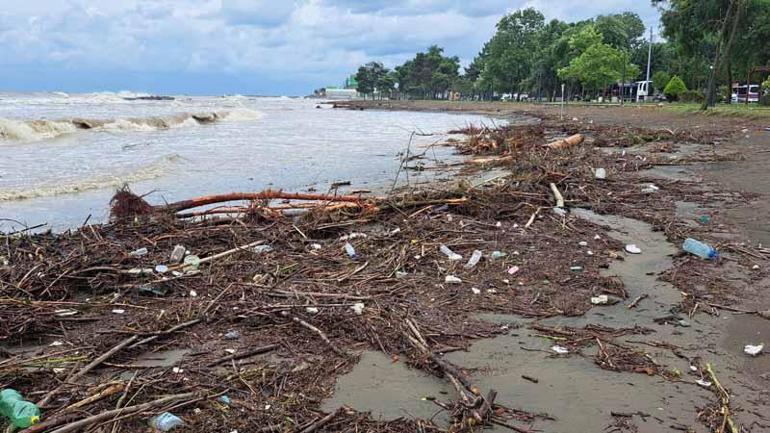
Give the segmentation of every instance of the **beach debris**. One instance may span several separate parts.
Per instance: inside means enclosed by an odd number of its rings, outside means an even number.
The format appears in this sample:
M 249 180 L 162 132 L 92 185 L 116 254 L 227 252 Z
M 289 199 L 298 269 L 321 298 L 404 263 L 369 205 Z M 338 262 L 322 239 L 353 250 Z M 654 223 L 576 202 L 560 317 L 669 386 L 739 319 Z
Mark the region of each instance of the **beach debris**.
M 167 288 L 150 284 L 144 284 L 139 287 L 140 294 L 149 294 L 159 296 L 165 296 L 169 290 Z
M 707 215 L 702 215 L 698 217 L 698 222 L 703 225 L 704 225 L 708 224 L 711 220 L 711 217 Z
M 699 241 L 691 238 L 687 238 L 684 242 L 682 246 L 683 250 L 704 259 L 714 259 L 718 258 L 718 251 L 709 245 Z
M 558 354 L 567 354 L 569 353 L 569 349 L 565 347 L 558 345 L 553 345 L 551 348 L 551 350 Z
M 581 266 L 571 266 L 570 269 L 571 272 L 581 272 L 583 271 L 583 267 Z
M 148 249 L 144 247 L 137 249 L 128 253 L 129 256 L 134 257 L 141 257 L 147 254 L 148 254 Z
M 552 149 L 562 149 L 570 147 L 581 144 L 584 140 L 584 136 L 581 134 L 576 134 L 560 140 L 554 141 L 543 146 Z
M 320 250 L 322 249 L 322 245 L 318 243 L 313 243 L 310 245 L 313 250 Z
M 173 367 L 172 370 L 173 373 L 176 374 L 180 374 L 184 372 L 184 370 L 182 368 L 178 367 Z
M 459 278 L 453 275 L 447 275 L 445 278 L 445 283 L 453 284 L 462 283 L 462 280 Z
M 601 180 L 606 179 L 607 173 L 605 168 L 597 168 L 594 173 L 595 179 Z
M 705 388 L 708 388 L 712 386 L 712 382 L 709 381 L 704 379 L 699 379 L 695 381 L 695 383 Z
M 192 270 L 196 270 L 199 268 L 201 260 L 197 255 L 189 255 L 184 258 L 184 259 L 183 263 L 185 271 L 188 272 Z
M 175 245 L 170 255 L 169 260 L 170 264 L 176 264 L 180 263 L 183 259 L 187 251 L 185 246 L 179 245 Z
M 406 277 L 408 274 L 407 272 L 403 271 L 397 271 L 395 272 L 395 276 L 398 280 L 399 279 Z
M 578 244 L 579 246 L 584 247 L 588 246 L 588 242 L 584 241 L 580 241 Z
M 169 270 L 168 266 L 161 264 L 155 266 L 155 272 L 162 274 L 168 272 Z
M 447 256 L 447 258 L 451 261 L 457 261 L 462 260 L 462 256 L 458 254 L 453 251 L 448 247 L 447 246 L 442 244 L 439 249 L 443 254 Z
M 254 247 L 253 246 L 252 250 L 255 254 L 259 254 L 268 253 L 274 251 L 273 247 L 269 245 L 258 245 Z
M 339 238 L 339 240 L 344 242 L 356 239 L 357 238 L 367 238 L 368 236 L 366 233 L 356 232 L 345 235 Z
M 495 260 L 503 258 L 507 256 L 507 253 L 500 251 L 494 251 L 490 254 L 490 258 L 493 260 Z
M 316 307 L 306 307 L 306 312 L 310 314 L 317 314 L 319 311 L 320 310 Z
M 551 189 L 553 195 L 556 202 L 556 208 L 563 208 L 565 204 L 564 199 L 561 193 L 555 183 L 550 183 L 549 185 Z
M 347 254 L 351 259 L 355 259 L 357 255 L 356 256 L 356 251 L 354 247 L 348 242 L 345 242 L 344 247 L 344 249 Z
M 48 345 L 52 347 L 62 346 L 64 343 L 63 341 L 59 340 L 55 340 Z
M 20 428 L 27 428 L 39 422 L 40 418 L 40 410 L 35 404 L 24 399 L 22 395 L 17 390 L 10 388 L 0 390 L 0 414 L 8 419 L 13 427 Z
M 359 302 L 357 303 L 356 303 L 350 307 L 356 315 L 362 315 L 365 307 L 364 303 Z
M 157 430 L 162 432 L 166 432 L 184 424 L 183 420 L 170 412 L 165 412 L 151 419 L 150 424 L 153 428 Z
M 125 310 L 123 309 L 114 309 L 110 311 L 113 312 L 111 313 L 120 315 L 125 313 Z
M 240 338 L 241 336 L 240 332 L 237 330 L 231 330 L 224 334 L 224 339 L 227 340 L 236 340 Z
M 54 312 L 57 316 L 62 317 L 66 317 L 73 316 L 79 314 L 79 311 L 72 309 L 59 309 Z
M 475 287 L 472 287 L 471 290 L 474 295 L 477 295 L 481 294 L 481 290 Z
M 558 207 L 554 207 L 553 209 L 552 207 L 552 212 L 558 216 L 563 217 L 564 217 L 567 215 L 567 211 L 565 209 Z
M 645 194 L 652 194 L 657 192 L 661 189 L 659 187 L 651 183 L 641 189 L 641 192 Z
M 519 272 L 520 270 L 521 269 L 517 266 L 511 266 L 507 271 L 508 274 L 513 275 Z
M 194 298 L 198 296 L 197 292 L 194 290 L 190 290 L 189 292 L 189 296 Z
M 478 263 L 482 257 L 483 253 L 479 250 L 474 250 L 471 256 L 468 261 L 464 266 L 465 269 L 471 269 L 475 267 Z
M 756 356 L 760 354 L 763 350 L 764 348 L 764 344 L 753 345 L 749 344 L 744 346 L 744 353 L 745 353 L 751 356 Z
M 635 244 L 627 244 L 625 247 L 625 251 L 631 254 L 641 254 L 642 250 Z
M 760 266 L 755 264 L 755 265 L 752 266 L 752 270 L 759 270 L 760 268 Z
M 592 296 L 590 300 L 593 305 L 604 305 L 608 304 L 610 298 L 606 295 L 598 295 L 600 296 L 593 297 Z

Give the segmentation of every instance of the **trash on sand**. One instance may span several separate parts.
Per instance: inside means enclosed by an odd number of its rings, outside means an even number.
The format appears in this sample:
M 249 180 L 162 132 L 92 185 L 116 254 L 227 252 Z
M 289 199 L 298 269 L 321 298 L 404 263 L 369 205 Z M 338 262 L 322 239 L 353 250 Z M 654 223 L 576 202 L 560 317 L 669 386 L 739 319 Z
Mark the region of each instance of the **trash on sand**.
M 396 278 L 398 279 L 406 277 L 408 274 L 407 272 L 401 271 L 396 271 L 395 274 Z
M 759 270 L 760 268 L 760 266 L 755 264 L 755 265 L 752 266 L 752 270 Z
M 170 256 L 169 260 L 171 264 L 176 264 L 180 263 L 183 259 L 187 250 L 184 246 L 180 245 L 176 245 L 173 249 Z
M 189 295 L 191 297 L 197 297 L 198 295 L 196 291 L 194 290 L 190 290 Z
M 451 275 L 447 275 L 445 278 L 445 283 L 451 283 L 449 284 L 458 283 L 462 283 L 462 280 L 459 278 L 455 276 Z
M 199 268 L 200 264 L 200 258 L 196 255 L 189 255 L 184 258 L 184 259 L 183 263 L 185 267 L 185 270 L 196 270 Z
M 581 241 L 577 244 L 582 247 L 588 246 L 588 243 L 585 241 Z
M 130 252 L 129 255 L 129 256 L 134 257 L 140 257 L 145 255 L 148 254 L 148 249 L 144 247 Z
M 712 382 L 703 379 L 699 379 L 695 381 L 697 384 L 703 387 L 707 388 L 711 387 L 712 383 Z
M 306 312 L 312 314 L 317 314 L 319 311 L 319 309 L 315 307 L 306 307 Z
M 150 426 L 162 432 L 166 432 L 171 430 L 179 426 L 184 424 L 183 420 L 170 412 L 165 412 L 151 419 Z
M 365 305 L 366 304 L 358 302 L 360 303 L 356 303 L 350 307 L 354 312 L 357 315 L 362 315 L 363 311 L 365 307 Z
M 650 184 L 645 187 L 641 189 L 641 192 L 647 194 L 655 193 L 659 191 L 660 189 L 659 187 L 653 184 Z
M 687 238 L 684 242 L 682 246 L 683 250 L 704 259 L 714 259 L 718 257 L 718 253 L 716 249 L 707 244 L 701 242 L 691 238 Z
M 711 219 L 710 216 L 706 215 L 702 215 L 698 217 L 698 221 L 702 224 L 704 225 L 709 223 Z
M 472 287 L 471 290 L 474 295 L 477 295 L 481 294 L 481 290 L 475 287 Z
M 222 395 L 216 400 L 223 404 L 228 406 L 231 404 L 231 400 L 229 396 L 227 395 Z
M 676 322 L 677 324 L 678 325 L 682 327 L 690 327 L 691 325 L 689 321 L 682 319 L 681 319 Z
M 59 340 L 56 340 L 49 344 L 49 346 L 57 347 L 55 346 L 62 346 L 64 344 L 63 342 Z
M 509 273 L 507 274 L 513 275 L 519 272 L 520 268 L 517 266 L 513 266 L 509 268 L 507 272 Z
M 595 178 L 601 180 L 606 179 L 606 174 L 607 176 L 606 169 L 604 168 L 597 168 L 595 171 Z
M 462 260 L 462 256 L 454 252 L 449 248 L 445 245 L 442 244 L 439 249 L 443 254 L 447 256 L 447 258 L 451 261 L 457 261 Z
M 11 425 L 17 428 L 27 428 L 39 422 L 40 418 L 40 409 L 33 403 L 25 400 L 19 392 L 10 388 L 0 391 L 0 414 L 9 419 Z
M 552 207 L 552 212 L 557 215 L 563 217 L 567 215 L 567 211 L 566 210 L 562 208 L 554 207 L 553 209 Z
M 230 330 L 232 331 L 229 331 L 224 335 L 224 339 L 229 340 L 235 340 L 239 339 L 241 335 L 239 331 L 235 330 Z
M 112 313 L 117 314 L 124 314 L 125 312 L 125 310 L 123 309 L 114 309 L 113 308 Z
M 558 354 L 565 354 L 569 353 L 569 349 L 568 349 L 565 347 L 557 345 L 555 345 L 551 347 L 551 350 L 557 353 Z
M 160 273 L 164 273 L 168 272 L 169 269 L 168 266 L 161 264 L 155 266 L 155 272 Z
M 354 247 L 348 242 L 346 242 L 344 246 L 344 248 L 346 252 L 351 259 L 355 259 L 356 257 L 356 252 Z
M 354 232 L 344 236 L 340 237 L 340 241 L 347 241 L 352 240 L 358 238 L 366 238 L 368 234 L 358 232 Z
M 268 253 L 274 251 L 273 247 L 269 245 L 258 245 L 254 247 L 253 246 L 252 252 L 256 253 L 257 254 Z
M 55 311 L 55 314 L 60 317 L 66 317 L 73 316 L 79 314 L 79 311 L 72 309 L 61 309 Z
M 625 251 L 631 254 L 640 254 L 643 252 L 642 251 L 637 245 L 633 244 L 629 244 L 625 246 Z
M 764 344 L 760 344 L 758 345 L 745 345 L 744 349 L 744 353 L 745 353 L 751 356 L 756 356 L 760 354 L 763 350 L 764 348 Z
M 490 258 L 494 260 L 500 259 L 505 257 L 507 255 L 505 252 L 499 251 L 494 251 L 490 254 Z
M 575 272 L 581 272 L 583 271 L 583 267 L 581 266 L 571 266 L 570 269 L 570 271 Z
M 600 295 L 596 297 L 591 297 L 591 303 L 595 305 L 604 305 L 608 304 L 609 300 L 608 296 L 606 295 Z
M 477 265 L 481 258 L 483 254 L 480 250 L 474 250 L 472 254 L 472 255 L 468 261 L 464 266 L 465 269 L 471 269 Z
M 184 372 L 185 371 L 181 368 L 177 367 L 173 367 L 172 370 L 172 372 L 176 374 L 180 374 Z
M 152 274 L 154 270 L 149 268 L 131 268 L 126 272 L 130 275 L 148 275 Z
M 317 243 L 314 243 L 310 245 L 313 250 L 318 250 L 322 249 L 322 245 Z

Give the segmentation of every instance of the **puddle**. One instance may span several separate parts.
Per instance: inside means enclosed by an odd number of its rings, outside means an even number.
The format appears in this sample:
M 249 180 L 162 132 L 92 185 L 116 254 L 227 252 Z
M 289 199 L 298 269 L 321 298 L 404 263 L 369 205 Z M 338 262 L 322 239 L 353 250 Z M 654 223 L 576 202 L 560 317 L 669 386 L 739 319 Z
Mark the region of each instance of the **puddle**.
M 603 432 L 613 423 L 611 412 L 641 412 L 650 416 L 634 416 L 633 422 L 640 432 L 670 431 L 671 426 L 693 426 L 697 432 L 706 431 L 696 420 L 697 409 L 712 398 L 711 392 L 694 384 L 692 376 L 685 375 L 682 382 L 675 383 L 641 374 L 619 373 L 602 370 L 593 363 L 591 349 L 584 350 L 585 357 L 553 358 L 547 353 L 530 350 L 537 349 L 548 352 L 553 342 L 537 336 L 525 326 L 530 322 L 516 316 L 484 315 L 482 319 L 499 323 L 520 323 L 522 327 L 499 337 L 476 341 L 467 352 L 449 353 L 447 359 L 465 368 L 474 369 L 472 380 L 484 390 L 495 389 L 499 392 L 498 400 L 510 406 L 553 416 L 555 421 L 536 421 L 535 428 L 554 433 Z M 603 274 L 620 277 L 624 282 L 630 299 L 613 306 L 595 307 L 582 317 L 542 319 L 543 324 L 581 327 L 591 323 L 614 327 L 644 326 L 655 331 L 652 335 L 622 337 L 618 340 L 674 341 L 685 349 L 696 349 L 712 328 L 704 326 L 711 318 L 694 317 L 689 328 L 655 324 L 652 319 L 671 314 L 671 308 L 681 300 L 681 295 L 671 284 L 658 280 L 658 275 L 672 266 L 671 256 L 678 250 L 667 241 L 663 232 L 654 232 L 649 224 L 624 217 L 599 215 L 582 209 L 573 209 L 573 215 L 611 229 L 609 236 L 622 242 L 636 244 L 643 252 L 637 255 L 626 254 L 624 261 L 616 261 Z M 407 414 L 430 419 L 436 409 L 420 398 L 446 391 L 454 396 L 450 387 L 436 379 L 408 369 L 401 363 L 394 364 L 383 354 L 367 352 L 351 373 L 339 379 L 334 397 L 323 405 L 327 411 L 345 404 L 362 411 L 372 411 L 374 416 L 390 420 Z M 647 346 L 635 346 L 666 367 L 687 372 L 690 364 L 665 350 Z M 625 306 L 642 293 L 648 295 L 634 310 Z M 520 376 L 536 377 L 540 382 L 534 384 Z
M 648 177 L 658 178 L 675 181 L 697 181 L 698 179 L 696 175 L 682 166 L 675 166 L 656 166 L 652 168 L 640 171 L 639 174 Z

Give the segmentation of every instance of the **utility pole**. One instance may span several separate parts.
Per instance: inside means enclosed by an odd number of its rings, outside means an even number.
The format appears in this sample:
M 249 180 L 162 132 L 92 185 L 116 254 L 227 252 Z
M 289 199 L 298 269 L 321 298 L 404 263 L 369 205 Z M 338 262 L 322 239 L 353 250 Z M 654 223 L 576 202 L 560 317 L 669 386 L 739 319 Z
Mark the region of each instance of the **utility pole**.
M 623 63 L 622 68 L 622 80 L 620 92 L 620 103 L 621 107 L 624 106 L 625 94 L 626 71 L 627 56 L 625 51 L 624 49 L 622 53 L 623 55 L 623 60 L 622 58 Z
M 651 61 L 652 48 L 653 42 L 653 29 L 650 25 L 650 37 L 648 51 L 648 59 L 646 73 L 646 77 L 645 90 L 646 88 L 645 103 L 650 95 L 652 89 L 650 85 Z M 637 102 L 640 100 L 637 94 Z

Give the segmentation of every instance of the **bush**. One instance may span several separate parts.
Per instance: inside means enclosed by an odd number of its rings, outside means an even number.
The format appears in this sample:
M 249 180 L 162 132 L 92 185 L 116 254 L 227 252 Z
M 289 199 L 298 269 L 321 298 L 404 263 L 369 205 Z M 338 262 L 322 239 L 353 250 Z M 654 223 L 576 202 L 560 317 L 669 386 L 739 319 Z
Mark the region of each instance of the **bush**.
M 664 71 L 658 71 L 653 74 L 652 79 L 654 88 L 659 92 L 662 92 L 664 88 L 671 78 L 670 74 Z
M 680 95 L 688 90 L 684 82 L 679 77 L 675 75 L 668 83 L 665 87 L 663 92 L 666 97 L 668 101 L 679 101 Z
M 701 103 L 705 101 L 705 96 L 703 92 L 696 90 L 686 90 L 679 95 L 679 99 L 683 102 L 690 103 Z

